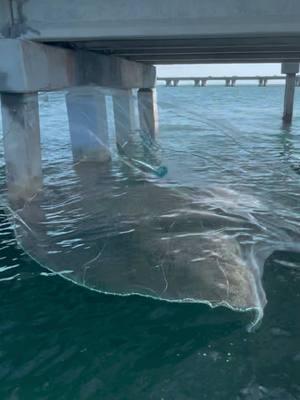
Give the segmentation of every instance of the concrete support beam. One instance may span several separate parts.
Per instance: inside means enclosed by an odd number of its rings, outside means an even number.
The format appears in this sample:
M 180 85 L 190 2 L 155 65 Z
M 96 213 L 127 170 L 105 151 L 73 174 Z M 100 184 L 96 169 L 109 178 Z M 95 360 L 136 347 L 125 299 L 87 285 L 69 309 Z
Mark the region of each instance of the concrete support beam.
M 204 87 L 207 85 L 207 80 L 206 79 L 202 79 L 201 82 L 201 86 Z
M 172 86 L 172 80 L 171 79 L 167 79 L 166 82 L 166 86 L 168 87 Z
M 105 87 L 126 89 L 135 88 L 151 88 L 155 86 L 156 74 L 154 66 L 138 63 L 117 57 L 102 55 L 86 51 L 77 51 L 65 49 L 17 39 L 2 39 L 0 42 L 0 92 L 24 93 L 29 92 L 58 90 L 71 87 L 78 86 L 93 85 Z
M 105 96 L 100 88 L 88 87 L 72 89 L 66 96 L 66 100 L 73 155 L 74 162 L 100 162 L 104 163 L 110 160 L 108 125 Z
M 4 151 L 6 164 L 7 185 L 9 196 L 14 200 L 25 200 L 33 196 L 42 187 L 42 178 L 41 159 L 38 96 L 36 92 L 31 94 L 1 94 Z
M 10 0 L 1 0 L 1 4 L 0 9 L 1 7 L 0 14 L 0 38 L 5 38 L 10 36 L 11 34 L 12 23 L 11 4 Z
M 194 85 L 195 87 L 199 87 L 200 85 L 200 79 L 195 79 L 194 81 Z
M 300 6 L 298 0 L 285 0 L 284 4 L 278 0 L 239 2 L 235 0 L 201 0 L 190 0 L 173 2 L 175 0 L 127 0 L 126 4 L 121 0 L 116 0 L 111 3 L 95 0 L 78 1 L 60 0 L 43 1 L 39 0 L 13 0 L 13 4 L 16 29 L 23 36 L 45 41 L 66 41 L 73 37 L 83 41 L 97 39 L 101 41 L 108 38 L 112 40 L 128 38 L 135 41 L 147 38 L 202 38 L 210 37 L 214 38 L 221 37 L 229 41 L 233 37 L 263 37 L 267 35 L 272 38 L 278 32 L 284 35 L 299 33 Z M 273 40 L 275 47 L 278 41 Z M 278 47 L 282 44 L 279 40 Z
M 158 115 L 156 95 L 156 89 L 140 89 L 138 92 L 138 105 L 140 121 L 140 127 L 142 131 L 148 134 L 153 138 L 157 137 L 158 131 Z
M 230 86 L 231 82 L 231 80 L 230 79 L 226 79 L 225 82 L 225 86 L 228 87 Z
M 231 86 L 232 87 L 236 86 L 236 79 L 231 79 L 230 87 Z
M 282 60 L 297 61 L 300 56 L 300 3 L 296 0 L 256 0 L 240 2 L 236 0 L 188 0 L 184 1 L 164 0 L 115 0 L 111 2 L 96 0 L 47 0 L 0 0 L 0 35 L 7 36 L 7 21 L 2 28 L 1 19 L 6 21 L 5 12 L 6 3 L 10 5 L 10 11 L 13 20 L 10 37 L 16 37 L 43 42 L 70 43 L 77 47 L 115 54 L 138 61 L 154 64 L 246 62 L 281 62 Z
M 285 91 L 284 102 L 283 121 L 287 123 L 291 123 L 292 119 L 293 112 L 294 96 L 296 79 L 296 75 L 299 71 L 299 64 L 297 63 L 283 63 L 282 65 L 281 72 L 286 74 L 286 80 Z
M 127 144 L 130 143 L 131 138 L 131 134 L 134 130 L 138 129 L 137 118 L 136 119 L 137 113 L 137 106 L 132 90 L 115 90 L 112 94 L 114 116 L 116 136 L 116 141 L 118 146 L 124 149 Z
M 173 82 L 173 86 L 176 87 L 177 87 L 179 83 L 179 79 L 174 79 Z

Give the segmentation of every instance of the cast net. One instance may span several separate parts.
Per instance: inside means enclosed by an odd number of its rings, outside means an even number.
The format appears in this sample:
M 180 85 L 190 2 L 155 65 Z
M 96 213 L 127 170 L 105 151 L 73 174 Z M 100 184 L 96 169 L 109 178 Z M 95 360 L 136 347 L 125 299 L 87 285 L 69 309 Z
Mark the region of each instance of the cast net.
M 98 88 L 85 88 L 68 95 L 69 120 L 68 124 L 64 93 L 40 95 L 40 104 L 44 181 L 42 190 L 26 199 L 6 201 L 7 195 L 5 188 L 3 194 L 19 245 L 35 260 L 45 268 L 89 289 L 111 294 L 124 295 L 136 294 L 173 302 L 199 302 L 214 306 L 225 306 L 238 311 L 256 311 L 250 328 L 262 318 L 266 298 L 262 283 L 263 268 L 267 258 L 276 250 L 298 251 L 300 222 L 299 211 L 299 177 L 297 170 L 300 145 L 279 128 L 265 126 L 262 118 L 255 122 L 247 113 L 235 115 L 230 104 L 226 114 L 215 100 L 215 117 L 208 119 L 189 89 L 159 88 L 160 133 L 156 138 L 147 123 L 141 124 L 138 119 L 137 93 L 111 93 Z M 144 102 L 138 111 L 147 115 L 150 105 Z M 97 108 L 105 96 L 105 108 Z M 71 153 L 70 129 L 75 162 Z

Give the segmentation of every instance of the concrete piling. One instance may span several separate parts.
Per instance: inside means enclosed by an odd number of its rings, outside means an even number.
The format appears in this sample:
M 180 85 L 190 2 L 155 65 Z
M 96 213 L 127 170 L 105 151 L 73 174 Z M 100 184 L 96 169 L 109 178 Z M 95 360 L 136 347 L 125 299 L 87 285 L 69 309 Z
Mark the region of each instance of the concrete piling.
M 147 133 L 154 138 L 158 135 L 158 116 L 156 94 L 156 89 L 138 89 L 138 106 L 140 122 L 140 126 L 141 130 Z
M 137 119 L 137 110 L 134 109 L 138 107 L 137 106 L 132 90 L 115 90 L 112 92 L 113 106 L 114 116 L 116 135 L 116 141 L 119 146 L 123 147 L 130 142 L 130 136 L 131 132 L 135 130 L 139 127 Z
M 106 162 L 110 160 L 108 125 L 106 105 L 105 96 L 101 89 L 94 87 L 83 87 L 71 90 L 66 96 L 66 101 L 68 114 L 73 156 L 74 162 L 88 161 L 97 162 Z
M 294 96 L 296 80 L 296 75 L 299 71 L 299 64 L 297 63 L 283 63 L 282 65 L 281 72 L 286 75 L 286 80 L 284 100 L 284 105 L 283 118 L 282 116 L 283 121 L 287 123 L 291 123 L 292 121 L 293 109 L 294 100 Z
M 41 188 L 42 184 L 41 152 L 40 143 L 40 129 L 39 118 L 38 93 L 20 94 L 14 94 L 2 93 L 1 96 L 4 148 L 6 167 L 8 194 L 14 200 L 24 199 L 25 200 L 31 197 Z
M 103 90 L 119 90 L 125 93 L 121 100 L 126 118 L 117 118 L 128 133 L 130 124 L 132 104 L 130 90 L 139 88 L 154 88 L 156 81 L 156 71 L 154 66 L 128 60 L 124 58 L 96 53 L 83 50 L 79 51 L 56 46 L 50 46 L 28 40 L 0 37 L 0 87 L 5 156 L 9 194 L 18 199 L 27 199 L 34 195 L 42 186 L 42 178 L 38 96 L 38 92 L 70 89 L 66 96 L 66 101 L 73 156 L 75 163 L 85 161 L 107 163 L 110 159 L 108 123 L 106 104 L 106 94 Z M 141 121 L 145 130 L 154 136 L 157 129 L 156 104 L 152 90 L 146 89 L 140 96 Z

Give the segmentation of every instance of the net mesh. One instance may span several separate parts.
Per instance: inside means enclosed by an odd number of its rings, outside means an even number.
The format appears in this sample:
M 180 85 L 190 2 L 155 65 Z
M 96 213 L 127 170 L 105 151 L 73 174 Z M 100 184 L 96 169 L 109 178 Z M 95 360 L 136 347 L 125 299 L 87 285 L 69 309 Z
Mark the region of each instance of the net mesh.
M 111 93 L 98 88 L 85 88 L 67 94 L 68 114 L 65 107 L 65 94 L 40 95 L 44 184 L 42 190 L 20 202 L 10 198 L 9 203 L 2 196 L 9 210 L 18 243 L 38 263 L 65 278 L 93 290 L 120 295 L 138 294 L 168 301 L 206 303 L 213 307 L 222 305 L 240 311 L 254 310 L 256 315 L 249 328 L 255 326 L 262 317 L 266 299 L 262 283 L 263 268 L 266 260 L 275 250 L 299 249 L 299 183 L 297 176 L 298 150 L 293 152 L 293 158 L 285 152 L 276 158 L 274 154 L 278 147 L 267 130 L 262 138 L 259 131 L 239 130 L 220 115 L 212 120 L 191 111 L 188 103 L 181 99 L 180 109 L 171 92 L 162 91 L 159 101 L 161 127 L 159 136 L 154 135 L 153 128 L 145 129 L 146 124 L 138 121 L 137 94 L 126 91 Z M 150 105 L 145 102 L 139 106 L 139 114 L 148 114 Z

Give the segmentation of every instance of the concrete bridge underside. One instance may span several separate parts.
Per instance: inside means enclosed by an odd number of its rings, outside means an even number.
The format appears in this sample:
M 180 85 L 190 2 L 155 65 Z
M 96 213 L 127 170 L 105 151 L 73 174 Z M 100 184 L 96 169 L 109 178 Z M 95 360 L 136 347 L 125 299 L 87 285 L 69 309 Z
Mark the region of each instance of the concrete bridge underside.
M 300 2 L 296 0 L 254 0 L 250 1 L 230 0 L 126 0 L 103 1 L 95 0 L 53 0 L 49 1 L 33 0 L 0 0 L 0 37 L 22 38 L 71 48 L 90 50 L 108 55 L 112 54 L 136 61 L 153 64 L 168 63 L 267 62 L 281 62 L 285 61 L 296 62 L 300 60 Z

